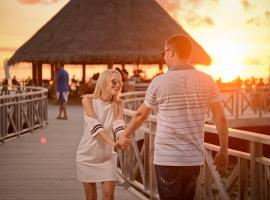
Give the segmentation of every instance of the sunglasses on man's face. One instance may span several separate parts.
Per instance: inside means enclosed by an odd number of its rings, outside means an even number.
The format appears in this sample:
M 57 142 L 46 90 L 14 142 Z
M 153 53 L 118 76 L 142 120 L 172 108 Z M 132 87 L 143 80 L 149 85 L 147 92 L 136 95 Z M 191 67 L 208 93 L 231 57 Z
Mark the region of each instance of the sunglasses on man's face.
M 166 52 L 172 50 L 170 48 L 163 50 L 161 53 L 162 57 L 164 57 Z
M 116 79 L 112 79 L 111 82 L 113 86 L 116 86 L 118 83 L 120 86 L 124 83 L 120 80 Z

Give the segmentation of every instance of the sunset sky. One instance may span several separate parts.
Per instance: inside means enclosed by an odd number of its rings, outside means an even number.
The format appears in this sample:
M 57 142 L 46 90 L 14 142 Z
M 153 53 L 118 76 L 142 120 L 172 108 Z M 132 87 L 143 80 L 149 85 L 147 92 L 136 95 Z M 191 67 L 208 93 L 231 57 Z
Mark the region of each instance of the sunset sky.
M 206 67 L 198 67 L 216 77 L 222 77 L 224 81 L 229 81 L 237 76 L 246 77 L 254 76 L 258 77 L 262 76 L 266 78 L 269 76 L 270 56 L 270 0 L 187 0 L 157 0 L 158 3 L 209 53 L 213 60 L 213 65 Z M 0 81 L 4 76 L 2 59 L 8 58 L 40 28 L 60 10 L 69 0 L 0 0 Z

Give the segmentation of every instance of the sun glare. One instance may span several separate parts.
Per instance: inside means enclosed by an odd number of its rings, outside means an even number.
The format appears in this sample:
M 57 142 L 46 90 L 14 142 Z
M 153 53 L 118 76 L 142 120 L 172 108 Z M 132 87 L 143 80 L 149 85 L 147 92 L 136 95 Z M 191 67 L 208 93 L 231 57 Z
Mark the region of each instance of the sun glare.
M 216 78 L 221 77 L 223 82 L 228 82 L 242 75 L 244 71 L 244 63 L 245 57 L 247 54 L 245 46 L 243 43 L 235 43 L 223 41 L 223 43 L 222 40 L 218 43 L 215 43 L 209 44 L 211 54 L 212 54 L 214 59 L 213 61 L 213 65 L 211 66 L 213 71 L 213 74 Z

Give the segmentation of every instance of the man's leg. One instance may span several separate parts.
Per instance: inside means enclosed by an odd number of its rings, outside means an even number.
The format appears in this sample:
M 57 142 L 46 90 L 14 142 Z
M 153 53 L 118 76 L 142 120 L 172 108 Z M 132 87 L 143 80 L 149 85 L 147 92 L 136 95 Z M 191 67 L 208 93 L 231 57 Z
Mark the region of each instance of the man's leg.
M 196 190 L 196 186 L 198 175 L 199 177 L 200 170 L 200 166 L 186 166 L 188 167 L 183 167 L 183 183 L 182 192 L 184 195 L 182 199 L 188 200 L 189 199 L 194 199 Z
M 64 115 L 63 119 L 67 119 L 68 118 L 67 115 L 66 106 L 64 102 L 62 105 L 62 108 Z
M 182 198 L 178 197 L 181 195 L 181 190 L 180 192 L 181 184 L 181 177 L 179 177 L 177 171 L 176 167 L 168 166 L 163 166 L 155 165 L 157 183 L 160 200 L 178 200 Z
M 199 166 L 192 167 L 172 166 L 163 166 L 155 165 L 157 183 L 159 195 L 161 200 L 191 200 L 194 198 L 196 185 L 196 180 L 199 174 Z
M 63 92 L 62 95 L 62 108 L 64 115 L 65 116 L 61 119 L 68 119 L 67 115 L 66 104 L 68 100 L 68 98 L 69 92 Z

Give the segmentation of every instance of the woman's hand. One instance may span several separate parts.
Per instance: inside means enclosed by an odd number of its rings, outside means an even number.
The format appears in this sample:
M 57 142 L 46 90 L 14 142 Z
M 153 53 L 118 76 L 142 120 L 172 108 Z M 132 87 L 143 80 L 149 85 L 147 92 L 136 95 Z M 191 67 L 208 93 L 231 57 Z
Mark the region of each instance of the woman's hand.
M 119 142 L 118 141 L 114 143 L 113 148 L 115 152 L 116 150 L 121 148 L 121 146 Z
M 130 136 L 129 136 L 124 133 L 120 133 L 118 137 L 118 138 L 117 142 L 118 141 L 120 145 L 123 150 L 127 150 L 129 145 L 131 144 L 131 140 Z

